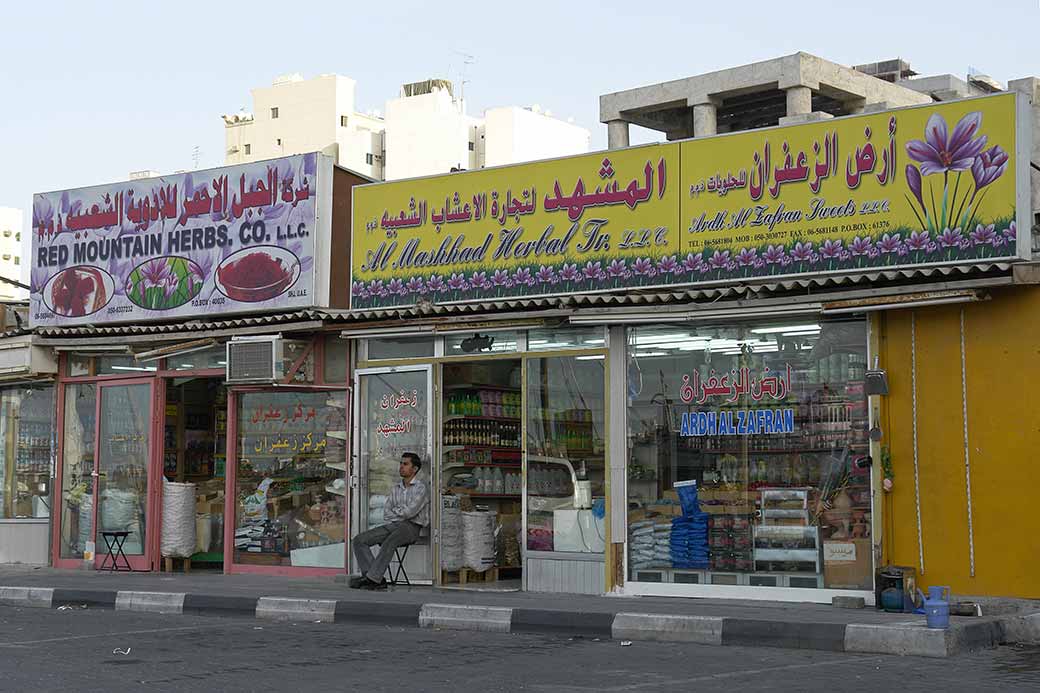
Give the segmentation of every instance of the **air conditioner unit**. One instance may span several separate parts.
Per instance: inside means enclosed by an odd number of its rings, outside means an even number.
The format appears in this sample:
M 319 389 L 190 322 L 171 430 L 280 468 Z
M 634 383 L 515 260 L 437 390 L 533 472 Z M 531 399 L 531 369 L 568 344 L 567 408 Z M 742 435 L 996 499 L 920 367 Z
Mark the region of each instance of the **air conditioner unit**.
M 265 335 L 252 337 L 237 337 L 226 343 L 226 382 L 231 383 L 250 383 L 273 382 L 280 380 L 284 377 L 284 339 L 280 336 Z

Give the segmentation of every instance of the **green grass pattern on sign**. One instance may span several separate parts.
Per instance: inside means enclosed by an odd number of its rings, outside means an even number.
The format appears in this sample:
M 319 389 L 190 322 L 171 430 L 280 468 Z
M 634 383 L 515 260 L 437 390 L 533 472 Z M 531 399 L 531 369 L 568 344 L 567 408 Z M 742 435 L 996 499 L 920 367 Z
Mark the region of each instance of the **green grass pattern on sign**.
M 156 262 L 153 260 L 143 263 L 133 270 L 129 276 L 127 296 L 134 304 L 149 310 L 168 310 L 185 304 L 199 294 L 203 283 L 192 274 L 189 260 L 178 257 L 165 257 L 156 259 L 165 262 L 168 271 L 177 278 L 177 287 L 168 298 L 163 287 L 151 285 L 147 282 L 141 270 L 149 262 Z

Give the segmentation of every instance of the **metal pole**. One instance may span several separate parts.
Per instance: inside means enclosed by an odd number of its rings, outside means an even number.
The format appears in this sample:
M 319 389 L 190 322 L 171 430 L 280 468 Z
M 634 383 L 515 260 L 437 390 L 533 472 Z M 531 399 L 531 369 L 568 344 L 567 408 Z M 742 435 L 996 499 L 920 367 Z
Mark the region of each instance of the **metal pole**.
M 923 550 L 923 538 L 920 502 L 920 491 L 918 445 L 917 389 L 916 366 L 916 312 L 911 312 L 911 358 L 912 395 L 913 443 L 914 476 L 915 490 L 915 500 L 920 571 L 923 576 L 925 572 Z
M 961 307 L 960 314 L 960 333 L 961 367 L 963 438 L 967 501 L 968 535 L 969 545 L 970 573 L 971 577 L 975 577 L 972 495 L 968 425 L 966 375 L 965 321 L 965 310 Z

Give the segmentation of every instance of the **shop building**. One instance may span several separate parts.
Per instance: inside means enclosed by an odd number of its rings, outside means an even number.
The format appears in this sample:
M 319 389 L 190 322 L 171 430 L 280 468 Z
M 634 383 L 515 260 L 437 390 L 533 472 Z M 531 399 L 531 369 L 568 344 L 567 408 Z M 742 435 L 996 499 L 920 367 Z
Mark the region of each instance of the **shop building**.
M 968 367 L 1002 351 L 1029 361 L 1027 335 L 1009 337 L 1016 312 L 1027 309 L 1035 292 L 1030 233 L 1031 99 L 1003 94 L 490 170 L 360 187 L 355 193 L 351 323 L 343 335 L 355 343 L 356 531 L 378 522 L 392 463 L 404 449 L 429 456 L 434 500 L 431 541 L 410 571 L 441 585 L 482 575 L 530 590 L 827 601 L 841 594 L 874 599 L 875 571 L 885 564 L 915 565 L 920 584 L 952 584 L 961 593 L 1036 596 L 1026 582 L 1007 579 L 1002 553 L 1009 545 L 1032 546 L 1024 515 L 996 530 L 995 506 L 1008 496 L 993 484 L 1016 467 L 977 469 L 979 458 L 1018 450 L 994 440 L 1000 431 L 982 375 L 1000 365 Z M 943 176 L 917 146 L 939 122 L 963 134 L 980 166 Z M 948 195 L 946 212 L 929 200 Z
M 119 566 L 135 570 L 157 570 L 172 556 L 226 572 L 296 574 L 343 572 L 346 552 L 345 534 L 349 356 L 346 342 L 326 328 L 337 307 L 346 307 L 346 270 L 329 259 L 349 257 L 349 207 L 352 187 L 368 179 L 334 166 L 329 157 L 308 154 L 238 166 L 40 195 L 34 199 L 33 288 L 30 313 L 34 344 L 56 355 L 54 511 L 51 516 L 50 560 L 55 567 L 100 567 L 108 558 L 108 544 L 119 539 L 125 558 Z

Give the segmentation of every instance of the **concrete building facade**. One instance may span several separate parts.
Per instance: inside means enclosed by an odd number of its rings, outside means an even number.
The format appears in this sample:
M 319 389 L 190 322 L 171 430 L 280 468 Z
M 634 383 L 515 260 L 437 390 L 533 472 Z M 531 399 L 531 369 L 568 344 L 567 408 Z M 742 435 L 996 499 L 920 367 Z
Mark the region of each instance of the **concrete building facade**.
M 0 207 L 0 277 L 16 281 L 23 282 L 23 246 L 22 242 L 23 212 L 18 208 Z M 0 300 L 20 300 L 27 297 L 25 291 L 5 282 L 0 282 Z
M 311 80 L 294 75 L 278 78 L 272 86 L 252 90 L 253 111 L 225 115 L 225 164 L 236 164 L 317 150 L 335 157 L 337 164 L 378 180 L 422 176 L 587 152 L 590 145 L 590 132 L 535 106 L 528 108 L 514 106 L 491 108 L 481 117 L 468 115 L 465 102 L 449 80 L 433 79 L 403 85 L 397 98 L 386 101 L 385 114 L 357 112 L 355 99 L 356 81 L 339 75 L 323 75 Z

